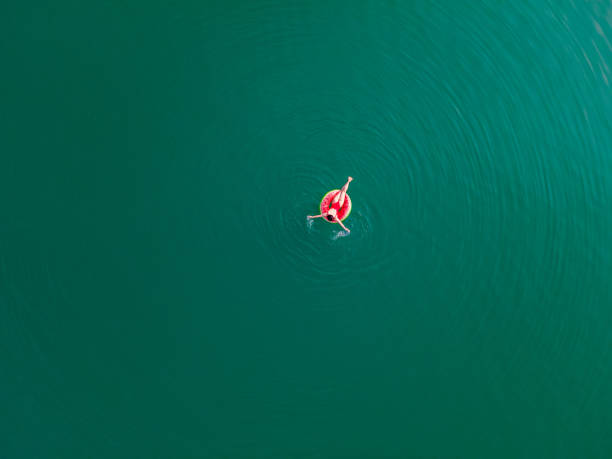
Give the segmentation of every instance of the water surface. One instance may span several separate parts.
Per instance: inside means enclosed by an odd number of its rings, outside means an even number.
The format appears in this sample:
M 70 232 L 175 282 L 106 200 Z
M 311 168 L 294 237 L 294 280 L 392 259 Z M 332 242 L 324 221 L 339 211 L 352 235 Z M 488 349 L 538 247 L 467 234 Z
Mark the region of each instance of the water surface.
M 3 205 L 0 230 L 0 397 L 5 412 L 0 427 L 3 457 L 225 457 L 229 458 L 452 457 L 606 457 L 612 449 L 612 313 L 611 122 L 612 8 L 607 2 L 525 1 L 314 2 L 272 1 L 56 3 L 7 6 L 0 18 L 3 57 L 0 186 Z M 349 236 L 322 220 L 308 222 L 326 191 L 340 187 L 351 174 Z

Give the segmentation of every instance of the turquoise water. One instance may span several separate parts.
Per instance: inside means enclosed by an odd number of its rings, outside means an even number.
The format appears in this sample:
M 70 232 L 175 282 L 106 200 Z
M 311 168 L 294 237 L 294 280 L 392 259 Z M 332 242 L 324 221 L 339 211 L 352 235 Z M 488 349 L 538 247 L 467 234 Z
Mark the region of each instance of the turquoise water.
M 523 1 L 324 2 L 255 0 L 218 2 L 64 2 L 5 6 L 0 17 L 3 56 L 0 185 L 3 212 L 0 221 L 0 456 L 10 458 L 202 457 L 222 458 L 608 457 L 612 448 L 612 310 L 611 123 L 612 7 L 608 2 Z M 346 222 L 350 236 L 320 219 L 308 222 L 326 191 L 342 186 L 350 174 L 353 210 Z

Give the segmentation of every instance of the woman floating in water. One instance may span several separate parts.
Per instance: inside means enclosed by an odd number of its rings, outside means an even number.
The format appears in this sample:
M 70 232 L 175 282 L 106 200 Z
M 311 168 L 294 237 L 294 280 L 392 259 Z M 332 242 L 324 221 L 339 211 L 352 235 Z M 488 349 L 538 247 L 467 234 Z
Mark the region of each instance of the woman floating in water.
M 333 223 L 339 223 L 345 231 L 350 232 L 350 230 L 345 227 L 341 220 L 338 216 L 338 212 L 343 208 L 347 196 L 346 192 L 348 188 L 349 184 L 353 179 L 352 177 L 348 177 L 348 179 L 346 183 L 339 192 L 337 192 L 335 196 L 331 202 L 327 211 L 322 210 L 321 214 L 314 216 L 308 216 L 309 219 L 315 218 L 324 217 L 329 221 Z

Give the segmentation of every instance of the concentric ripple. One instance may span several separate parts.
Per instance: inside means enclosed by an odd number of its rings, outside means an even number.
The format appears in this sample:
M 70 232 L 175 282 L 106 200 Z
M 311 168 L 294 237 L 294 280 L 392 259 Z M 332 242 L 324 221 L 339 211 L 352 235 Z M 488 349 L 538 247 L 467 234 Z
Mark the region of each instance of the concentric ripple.
M 357 33 L 335 37 L 324 50 L 318 38 L 332 29 L 303 3 L 293 3 L 292 9 L 279 11 L 273 2 L 259 5 L 267 18 L 258 35 L 249 36 L 251 55 L 241 94 L 262 110 L 240 134 L 241 163 L 254 190 L 242 207 L 259 247 L 287 269 L 287 275 L 313 291 L 353 287 L 373 275 L 382 286 L 398 281 L 405 269 L 408 285 L 427 283 L 439 294 L 453 298 L 459 312 L 484 288 L 492 301 L 498 284 L 524 287 L 537 278 L 531 289 L 544 291 L 593 276 L 592 270 L 573 274 L 566 260 L 580 233 L 586 239 L 601 237 L 601 225 L 586 229 L 563 215 L 582 211 L 581 221 L 591 221 L 609 184 L 598 172 L 611 161 L 602 153 L 609 140 L 603 125 L 589 122 L 610 104 L 601 100 L 608 87 L 608 56 L 612 49 L 603 26 L 595 19 L 548 5 L 495 8 L 485 2 L 461 6 L 450 3 L 399 9 L 356 9 L 338 13 L 345 29 Z M 316 213 L 320 198 L 327 190 L 341 186 L 349 175 L 356 177 L 349 190 L 355 207 L 347 222 L 352 234 L 344 238 L 337 228 L 320 221 L 306 222 L 306 215 Z M 238 34 L 215 46 L 215 53 L 231 52 L 245 37 Z M 238 12 L 227 24 L 239 33 L 243 16 Z M 413 272 L 411 267 L 426 260 L 429 270 Z M 274 18 L 293 16 L 290 28 Z M 358 26 L 364 17 L 376 17 L 366 27 Z M 589 260 L 594 252 L 579 254 Z M 426 53 L 417 44 L 426 44 Z

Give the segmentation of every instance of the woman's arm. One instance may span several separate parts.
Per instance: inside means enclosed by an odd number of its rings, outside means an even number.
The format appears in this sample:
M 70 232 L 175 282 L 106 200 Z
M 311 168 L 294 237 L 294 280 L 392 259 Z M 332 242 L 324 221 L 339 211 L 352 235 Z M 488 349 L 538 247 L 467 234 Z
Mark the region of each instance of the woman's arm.
M 323 217 L 323 214 L 318 214 L 320 215 L 312 216 L 308 215 L 307 218 L 310 219 L 318 218 Z
M 350 230 L 344 226 L 344 225 L 341 220 L 336 217 L 336 221 L 341 225 L 343 229 L 349 233 L 350 233 Z

